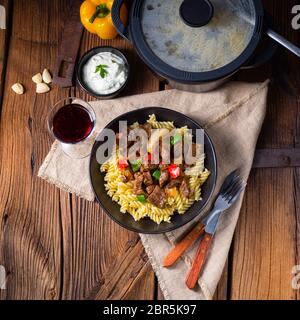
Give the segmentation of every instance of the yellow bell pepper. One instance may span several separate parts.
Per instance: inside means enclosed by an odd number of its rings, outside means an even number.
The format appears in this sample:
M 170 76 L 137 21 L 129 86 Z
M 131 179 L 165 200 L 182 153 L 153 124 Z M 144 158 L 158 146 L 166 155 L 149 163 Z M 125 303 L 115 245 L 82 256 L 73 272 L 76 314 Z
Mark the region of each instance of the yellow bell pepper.
M 114 26 L 112 21 L 111 12 L 114 0 L 85 0 L 82 4 L 80 8 L 80 13 L 81 21 L 84 27 L 90 32 L 97 35 L 103 39 L 112 39 L 117 36 L 117 32 Z M 126 25 L 127 19 L 127 10 L 125 5 L 123 4 L 120 11 L 120 17 L 122 22 Z
M 166 194 L 170 197 L 176 198 L 178 194 L 178 191 L 176 187 L 172 188 L 169 188 L 171 189 L 165 188 L 165 190 Z

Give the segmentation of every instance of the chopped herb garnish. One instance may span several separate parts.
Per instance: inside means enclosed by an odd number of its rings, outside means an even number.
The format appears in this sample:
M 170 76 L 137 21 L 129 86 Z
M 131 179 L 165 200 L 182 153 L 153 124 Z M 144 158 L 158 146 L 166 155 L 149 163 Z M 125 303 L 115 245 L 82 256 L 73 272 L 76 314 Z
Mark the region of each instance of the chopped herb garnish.
M 97 66 L 96 67 L 95 73 L 99 73 L 101 77 L 101 78 L 105 78 L 107 76 L 108 72 L 106 69 L 108 68 L 108 66 L 103 64 L 101 64 Z

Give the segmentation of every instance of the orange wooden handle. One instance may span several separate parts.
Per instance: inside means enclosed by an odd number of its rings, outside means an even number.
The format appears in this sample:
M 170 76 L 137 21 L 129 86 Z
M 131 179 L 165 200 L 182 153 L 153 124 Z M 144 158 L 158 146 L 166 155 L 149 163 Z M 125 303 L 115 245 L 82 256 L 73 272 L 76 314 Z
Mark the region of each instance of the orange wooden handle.
M 195 286 L 199 277 L 200 273 L 201 272 L 206 259 L 207 254 L 212 241 L 212 237 L 213 237 L 211 234 L 205 233 L 199 245 L 199 247 L 196 253 L 192 267 L 188 275 L 186 280 L 186 284 L 189 289 L 193 289 Z
M 200 223 L 198 223 L 192 231 L 180 242 L 175 246 L 172 250 L 165 258 L 163 262 L 163 266 L 165 267 L 169 267 L 173 265 L 182 255 L 197 239 L 202 233 L 204 229 L 204 225 Z

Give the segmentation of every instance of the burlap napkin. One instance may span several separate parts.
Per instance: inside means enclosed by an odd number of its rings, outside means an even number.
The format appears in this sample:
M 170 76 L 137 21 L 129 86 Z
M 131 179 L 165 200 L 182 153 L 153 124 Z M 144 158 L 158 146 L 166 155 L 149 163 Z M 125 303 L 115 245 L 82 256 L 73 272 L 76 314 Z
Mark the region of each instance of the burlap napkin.
M 157 106 L 170 108 L 183 113 L 198 121 L 207 130 L 215 145 L 218 162 L 218 180 L 215 194 L 219 189 L 221 184 L 228 173 L 237 168 L 241 169 L 243 177 L 247 180 L 252 164 L 256 144 L 265 114 L 268 86 L 269 81 L 262 83 L 229 83 L 221 89 L 213 92 L 200 94 L 171 90 L 122 98 L 114 100 L 91 102 L 96 112 L 97 118 L 97 132 L 115 117 L 128 111 L 148 106 Z M 185 278 L 191 264 L 197 245 L 184 256 L 172 269 L 164 269 L 161 264 L 164 257 L 172 247 L 175 238 L 183 233 L 190 225 L 170 233 L 162 235 L 140 235 L 141 239 L 157 277 L 162 291 L 166 299 L 211 299 L 221 276 L 227 257 L 242 202 L 242 196 L 238 202 L 221 217 L 212 247 L 197 288 L 196 290 L 188 290 L 185 285 Z M 73 193 L 90 201 L 95 199 L 89 182 L 88 169 L 89 159 L 75 160 L 68 158 L 62 151 L 59 144 L 55 142 L 40 169 L 38 175 L 42 178 L 69 192 Z M 212 202 L 206 208 L 206 213 L 211 208 Z

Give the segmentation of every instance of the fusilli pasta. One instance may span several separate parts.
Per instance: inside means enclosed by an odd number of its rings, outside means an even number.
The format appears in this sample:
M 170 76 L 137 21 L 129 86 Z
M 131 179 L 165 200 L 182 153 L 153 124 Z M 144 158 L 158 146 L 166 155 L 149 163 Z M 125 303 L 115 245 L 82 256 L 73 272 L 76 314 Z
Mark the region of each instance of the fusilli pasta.
M 157 207 L 150 202 L 142 203 L 137 200 L 137 196 L 134 192 L 134 185 L 132 181 L 127 182 L 123 182 L 121 178 L 122 174 L 121 170 L 118 166 L 119 160 L 118 150 L 114 155 L 106 162 L 101 167 L 101 172 L 105 172 L 105 188 L 109 196 L 120 205 L 120 210 L 123 214 L 128 213 L 137 221 L 147 217 L 159 224 L 162 222 L 170 222 L 175 212 L 183 214 L 192 206 L 195 201 L 201 200 L 201 187 L 208 178 L 210 174 L 209 170 L 205 169 L 204 164 L 205 157 L 204 155 L 191 167 L 184 172 L 188 178 L 190 193 L 189 197 L 185 197 L 180 190 L 176 196 L 167 196 L 167 205 L 162 209 Z M 174 123 L 172 122 L 158 122 L 155 115 L 150 115 L 148 122 L 153 129 L 159 129 L 166 128 L 170 130 L 175 128 Z M 178 128 L 183 136 L 188 131 L 188 127 Z M 134 128 L 138 126 L 137 122 L 130 127 Z

